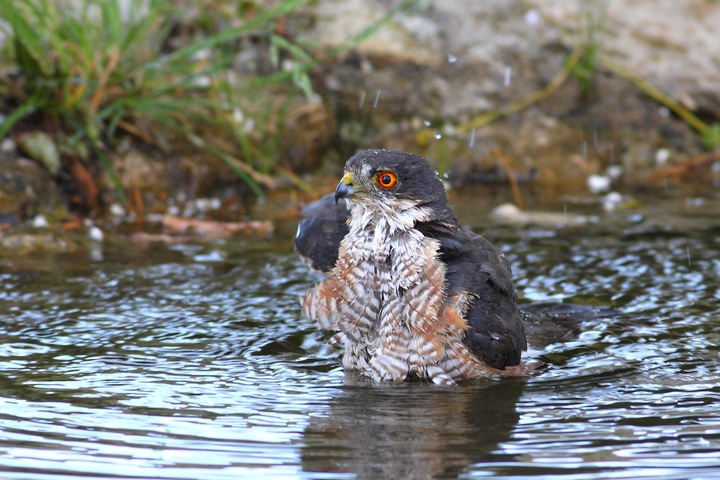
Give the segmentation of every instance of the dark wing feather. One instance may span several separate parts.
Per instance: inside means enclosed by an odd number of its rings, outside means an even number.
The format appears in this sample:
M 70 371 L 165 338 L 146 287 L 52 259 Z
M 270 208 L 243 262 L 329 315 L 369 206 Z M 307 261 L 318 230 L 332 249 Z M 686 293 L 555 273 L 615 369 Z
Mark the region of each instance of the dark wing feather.
M 450 296 L 465 292 L 471 294 L 473 299 L 466 316 L 468 327 L 463 341 L 473 353 L 490 366 L 500 369 L 519 364 L 522 351 L 528 347 L 521 315 L 516 303 L 516 298 L 509 264 L 500 250 L 485 238 L 460 228 L 434 223 L 416 226 L 425 234 L 438 239 L 441 244 L 441 260 L 447 265 L 446 284 Z
M 338 258 L 339 245 L 349 230 L 346 222 L 350 212 L 346 207 L 345 202 L 342 198 L 336 203 L 333 193 L 324 196 L 318 201 L 308 205 L 302 210 L 301 214 L 304 218 L 299 222 L 294 244 L 295 251 L 314 269 L 327 273 L 335 266 Z

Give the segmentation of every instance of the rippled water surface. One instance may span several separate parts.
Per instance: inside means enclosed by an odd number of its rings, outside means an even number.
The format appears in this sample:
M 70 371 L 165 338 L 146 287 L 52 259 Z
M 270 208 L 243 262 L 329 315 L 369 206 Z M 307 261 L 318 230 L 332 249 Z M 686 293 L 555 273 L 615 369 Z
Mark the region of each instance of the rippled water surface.
M 271 241 L 239 241 L 172 246 L 107 245 L 103 261 L 91 262 L 86 254 L 0 260 L 0 478 L 130 477 L 147 478 L 470 478 L 494 476 L 564 478 L 720 478 L 720 375 L 718 369 L 720 330 L 720 217 L 712 207 L 689 211 L 681 205 L 641 217 L 629 213 L 588 228 L 568 231 L 488 229 L 486 235 L 504 248 L 513 265 L 519 294 L 526 301 L 552 301 L 616 307 L 617 312 L 584 322 L 578 336 L 531 351 L 528 359 L 541 364 L 535 377 L 482 380 L 454 387 L 438 387 L 417 382 L 397 385 L 372 385 L 339 370 L 339 354 L 299 313 L 298 296 L 319 279 L 292 254 L 291 236 L 279 235 Z

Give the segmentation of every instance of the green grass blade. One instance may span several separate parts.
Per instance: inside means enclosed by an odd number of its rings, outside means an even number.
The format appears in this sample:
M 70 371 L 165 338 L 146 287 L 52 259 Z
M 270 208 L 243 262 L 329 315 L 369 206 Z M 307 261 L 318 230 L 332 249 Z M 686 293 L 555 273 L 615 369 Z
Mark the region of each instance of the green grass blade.
M 1 122 L 0 123 L 0 139 L 3 139 L 8 132 L 18 121 L 34 112 L 38 107 L 35 98 L 31 98 L 16 109 Z

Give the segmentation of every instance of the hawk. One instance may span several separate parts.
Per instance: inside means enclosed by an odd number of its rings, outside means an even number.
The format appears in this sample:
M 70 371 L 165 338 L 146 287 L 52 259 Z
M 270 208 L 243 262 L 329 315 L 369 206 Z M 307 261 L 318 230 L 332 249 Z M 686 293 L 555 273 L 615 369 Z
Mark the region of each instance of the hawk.
M 314 268 L 328 273 L 328 278 L 309 290 L 301 303 L 304 315 L 317 322 L 322 329 L 336 332 L 329 342 L 344 346 L 343 367 L 356 370 L 375 381 L 402 381 L 410 377 L 418 377 L 439 384 L 451 384 L 466 379 L 486 377 L 520 364 L 522 351 L 527 348 L 526 335 L 513 284 L 510 266 L 504 254 L 487 239 L 462 228 L 449 203 L 442 180 L 427 160 L 416 155 L 390 150 L 365 150 L 349 158 L 336 192 L 305 208 L 294 243 L 296 251 Z

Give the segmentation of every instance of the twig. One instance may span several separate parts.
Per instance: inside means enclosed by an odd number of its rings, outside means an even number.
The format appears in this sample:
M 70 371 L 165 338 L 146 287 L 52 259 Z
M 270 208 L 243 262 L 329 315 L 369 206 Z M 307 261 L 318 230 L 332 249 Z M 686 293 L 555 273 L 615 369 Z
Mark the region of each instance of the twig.
M 531 105 L 547 98 L 554 94 L 567 78 L 584 53 L 582 46 L 578 46 L 571 54 L 566 61 L 563 67 L 556 75 L 546 88 L 542 90 L 533 92 L 523 100 L 495 110 L 484 113 L 457 127 L 457 130 L 464 133 L 469 131 L 473 128 L 477 128 L 488 124 L 499 118 L 508 116 L 516 112 L 524 109 Z
M 244 173 L 257 183 L 266 186 L 267 188 L 274 189 L 276 185 L 275 180 L 270 176 L 261 173 L 252 168 L 250 165 L 219 149 L 195 134 L 188 132 L 186 134 L 192 143 L 201 148 L 206 149 L 220 158 L 231 167 L 238 169 Z
M 142 195 L 138 189 L 133 189 L 133 196 L 135 207 L 136 213 L 138 218 L 145 218 L 144 207 L 144 203 L 142 199 Z
M 134 125 L 122 120 L 118 121 L 118 127 L 119 127 L 128 133 L 152 145 L 157 145 L 157 143 L 153 137 L 148 134 L 144 132 Z
M 630 81 L 655 100 L 671 110 L 700 133 L 705 135 L 710 127 L 706 124 L 676 100 L 661 91 L 642 78 L 623 66 L 606 58 L 600 58 L 600 63 L 614 73 Z
M 276 164 L 275 169 L 281 174 L 287 178 L 298 188 L 305 193 L 313 197 L 318 197 L 317 191 L 309 184 L 303 180 L 288 167 Z
M 498 159 L 505 169 L 508 176 L 516 205 L 522 210 L 524 209 L 524 204 L 517 180 L 515 174 L 510 165 L 511 159 L 506 155 L 497 149 L 492 149 L 490 153 Z
M 93 112 L 97 111 L 103 98 L 103 95 L 106 91 L 107 83 L 110 77 L 110 76 L 117 66 L 121 57 L 121 53 L 118 47 L 115 47 L 109 55 L 108 64 L 99 77 L 97 87 L 90 101 L 90 105 Z

